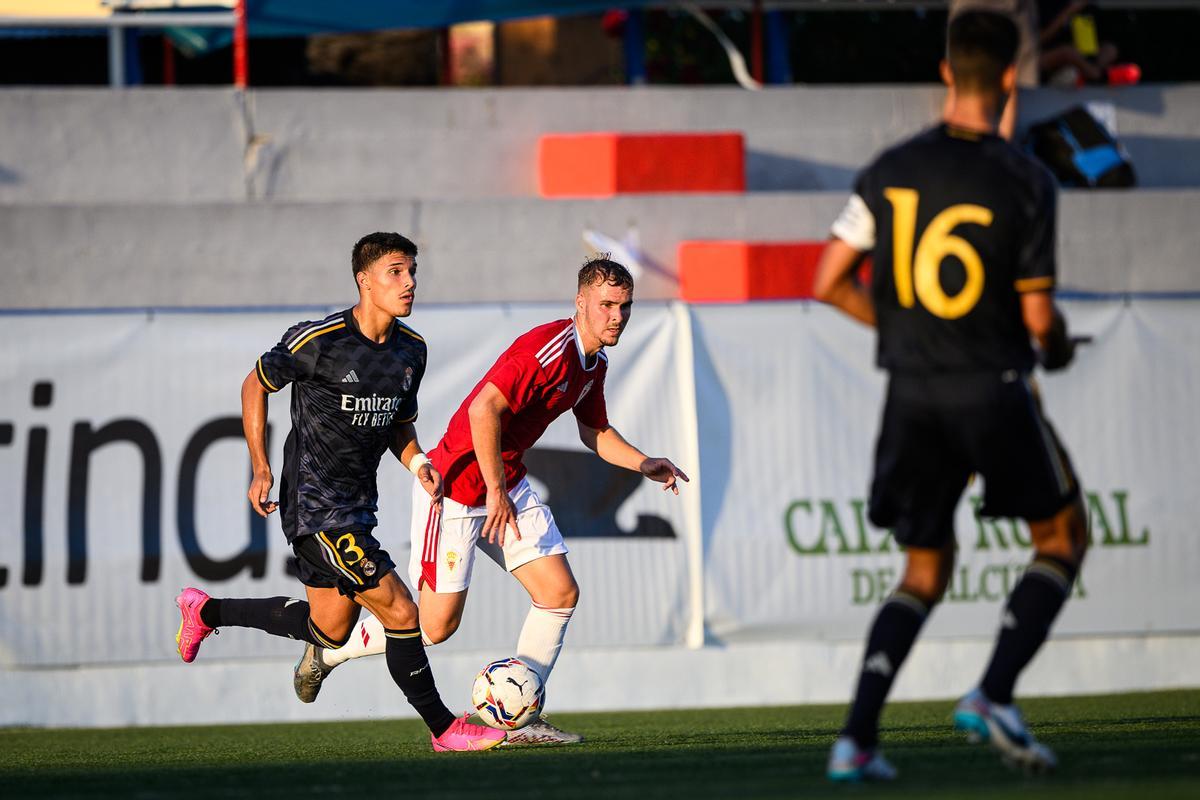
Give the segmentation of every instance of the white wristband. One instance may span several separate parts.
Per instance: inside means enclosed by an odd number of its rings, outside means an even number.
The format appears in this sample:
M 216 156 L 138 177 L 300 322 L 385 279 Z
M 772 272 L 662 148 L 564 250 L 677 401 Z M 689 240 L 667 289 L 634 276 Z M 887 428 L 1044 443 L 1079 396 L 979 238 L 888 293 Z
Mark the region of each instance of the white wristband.
M 420 468 L 429 462 L 428 458 L 424 453 L 418 452 L 410 461 L 406 468 L 414 475 L 417 475 Z

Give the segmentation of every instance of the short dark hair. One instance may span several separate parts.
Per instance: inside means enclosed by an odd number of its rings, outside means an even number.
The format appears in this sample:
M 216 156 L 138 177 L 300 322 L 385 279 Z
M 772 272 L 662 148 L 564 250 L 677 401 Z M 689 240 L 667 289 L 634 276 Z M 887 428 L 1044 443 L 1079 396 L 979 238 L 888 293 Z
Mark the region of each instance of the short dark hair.
M 356 242 L 352 250 L 352 272 L 356 277 L 359 272 L 365 271 L 368 266 L 383 256 L 394 253 L 401 253 L 410 257 L 415 258 L 418 252 L 417 245 L 407 238 L 397 233 L 391 232 L 375 232 L 365 236 Z
M 970 10 L 957 15 L 949 22 L 947 38 L 947 60 L 957 88 L 970 92 L 998 93 L 1002 91 L 1001 82 L 1004 71 L 1015 62 L 1019 40 L 1018 28 L 1010 16 L 992 11 Z
M 632 290 L 634 282 L 631 274 L 626 267 L 611 259 L 609 253 L 602 253 L 585 261 L 578 274 L 578 291 L 590 285 L 607 284 Z

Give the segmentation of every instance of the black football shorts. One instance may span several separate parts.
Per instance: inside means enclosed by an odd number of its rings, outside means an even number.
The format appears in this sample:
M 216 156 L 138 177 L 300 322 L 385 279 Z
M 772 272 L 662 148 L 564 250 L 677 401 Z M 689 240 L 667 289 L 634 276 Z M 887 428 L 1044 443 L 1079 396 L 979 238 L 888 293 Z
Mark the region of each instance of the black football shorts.
M 954 512 L 972 473 L 984 480 L 984 502 L 979 514 L 990 517 L 1013 517 L 1035 521 L 1050 518 L 1078 497 L 1079 487 L 1069 457 L 1042 412 L 1036 388 L 1030 376 L 1011 370 L 1001 373 L 979 373 L 926 375 L 894 374 L 890 379 L 876 451 L 869 509 L 872 524 L 891 529 L 897 542 L 910 547 L 939 548 L 954 536 Z
M 395 569 L 395 563 L 368 529 L 364 531 L 320 532 L 299 537 L 291 543 L 297 559 L 298 577 L 304 585 L 316 588 L 337 588 L 341 594 L 348 596 L 377 587 L 384 576 Z

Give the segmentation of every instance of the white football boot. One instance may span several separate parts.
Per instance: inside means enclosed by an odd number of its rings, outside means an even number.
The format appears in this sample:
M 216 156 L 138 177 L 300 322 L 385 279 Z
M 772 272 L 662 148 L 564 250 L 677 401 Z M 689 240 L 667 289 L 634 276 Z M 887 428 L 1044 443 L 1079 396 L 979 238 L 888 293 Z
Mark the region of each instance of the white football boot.
M 517 730 L 509 732 L 507 739 L 501 746 L 510 747 L 573 744 L 580 743 L 585 739 L 582 735 L 565 731 L 550 723 L 543 715 L 542 716 L 527 725 Z
M 877 749 L 867 750 L 860 748 L 851 737 L 842 735 L 838 738 L 831 749 L 827 767 L 827 776 L 829 780 L 837 782 L 890 781 L 895 780 L 899 772 Z
M 980 689 L 976 688 L 961 699 L 954 710 L 954 724 L 956 729 L 965 732 L 969 741 L 988 743 L 1001 754 L 1002 759 L 1008 766 L 1022 769 L 1029 774 L 1041 774 L 1053 771 L 1057 765 L 1057 759 L 1050 749 L 1037 741 L 1029 731 L 1018 708 L 1014 705 L 1002 705 L 990 702 Z

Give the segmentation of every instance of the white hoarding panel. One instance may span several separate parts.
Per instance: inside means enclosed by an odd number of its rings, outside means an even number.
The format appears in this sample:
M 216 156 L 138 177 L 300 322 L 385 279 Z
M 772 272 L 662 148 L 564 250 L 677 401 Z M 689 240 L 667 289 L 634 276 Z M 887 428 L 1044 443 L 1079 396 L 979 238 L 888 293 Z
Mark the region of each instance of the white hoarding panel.
M 861 638 L 875 608 L 899 580 L 904 559 L 888 535 L 867 523 L 866 500 L 886 378 L 874 366 L 874 333 L 826 307 L 810 304 L 784 303 L 693 308 L 704 493 L 706 606 L 709 632 L 718 639 L 761 638 L 785 633 L 832 638 Z M 1195 575 L 1200 568 L 1200 538 L 1195 535 L 1200 503 L 1183 476 L 1193 475 L 1200 424 L 1194 401 L 1200 389 L 1200 316 L 1193 301 L 1133 302 L 1064 302 L 1073 330 L 1095 337 L 1066 372 L 1039 376 L 1046 410 L 1072 457 L 1086 494 L 1093 544 L 1071 599 L 1056 626 L 1056 635 L 1200 631 Z M 992 636 L 1003 600 L 1031 557 L 1027 527 L 1009 520 L 981 520 L 972 513 L 983 487 L 977 482 L 966 491 L 956 521 L 960 556 L 947 597 L 925 628 L 930 636 Z
M 181 586 L 195 585 L 223 597 L 302 596 L 303 587 L 285 571 L 289 553 L 276 516 L 263 522 L 245 502 L 250 467 L 241 431 L 239 387 L 257 358 L 300 318 L 321 319 L 329 310 L 305 312 L 35 315 L 0 317 L 0 652 L 0 662 L 17 667 L 176 660 L 173 637 L 179 618 L 172 600 Z M 572 646 L 668 644 L 680 640 L 685 625 L 687 581 L 681 504 L 636 474 L 610 467 L 583 447 L 572 417 L 557 421 L 529 457 L 530 473 L 564 530 L 583 598 L 569 635 Z M 426 449 L 435 445 L 453 411 L 504 348 L 530 327 L 572 314 L 570 302 L 561 305 L 421 308 L 409 321 L 429 343 L 430 366 L 420 394 L 419 434 Z M 679 403 L 673 359 L 676 326 L 669 307 L 639 306 L 619 346 L 610 349 L 609 414 L 614 425 L 647 452 L 672 456 L 688 434 L 673 412 Z M 496 648 L 498 657 L 512 652 L 529 602 L 524 590 L 485 559 L 476 572 L 463 628 L 445 647 Z M 380 472 L 380 538 L 407 575 L 410 476 L 387 454 Z M 206 647 L 206 657 L 254 657 L 295 652 L 298 644 L 240 629 L 229 629 Z M 270 400 L 270 449 L 278 486 L 289 416 L 289 388 Z

